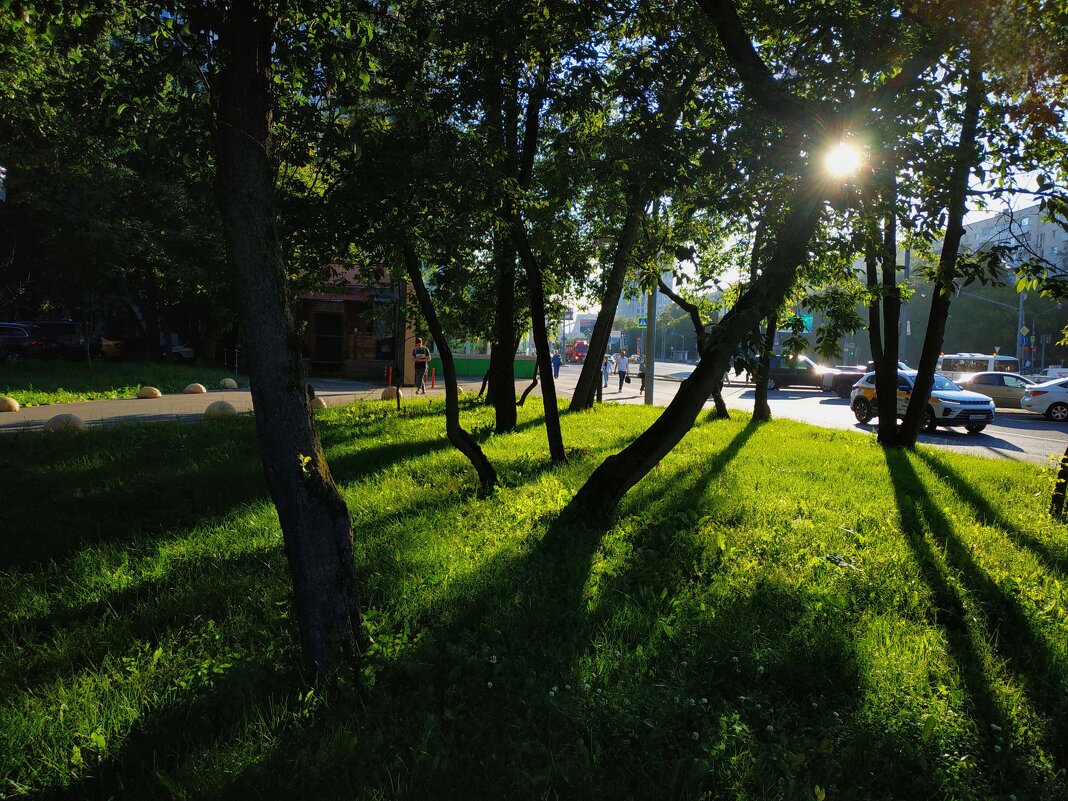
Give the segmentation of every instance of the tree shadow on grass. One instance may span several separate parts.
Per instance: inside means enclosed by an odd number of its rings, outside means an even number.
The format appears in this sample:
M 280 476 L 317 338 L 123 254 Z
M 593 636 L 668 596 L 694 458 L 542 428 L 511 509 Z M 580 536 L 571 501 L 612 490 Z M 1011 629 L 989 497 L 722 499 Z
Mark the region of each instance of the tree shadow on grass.
M 1068 577 L 1068 551 L 1054 544 L 1044 542 L 1007 520 L 996 507 L 973 486 L 967 482 L 944 460 L 928 452 L 918 450 L 917 454 L 933 472 L 951 488 L 956 495 L 970 505 L 979 521 L 1002 530 L 1016 546 L 1029 550 L 1049 569 L 1060 573 L 1062 577 Z
M 984 651 L 988 644 L 992 656 L 1003 655 L 1037 712 L 1050 718 L 1052 740 L 1046 746 L 1058 765 L 1063 770 L 1068 739 L 1068 723 L 1063 688 L 1066 667 L 1018 604 L 981 569 L 916 472 L 908 454 L 894 450 L 884 450 L 904 535 L 935 603 L 935 621 L 942 628 L 965 689 L 971 701 L 987 764 L 995 774 L 1001 772 L 1009 786 L 1020 790 L 1035 789 L 1033 775 L 1015 751 L 1001 752 L 994 732 L 1013 730 L 1006 711 L 996 696 Z M 951 582 L 940 562 L 937 554 L 941 551 L 947 567 L 960 575 L 960 588 Z

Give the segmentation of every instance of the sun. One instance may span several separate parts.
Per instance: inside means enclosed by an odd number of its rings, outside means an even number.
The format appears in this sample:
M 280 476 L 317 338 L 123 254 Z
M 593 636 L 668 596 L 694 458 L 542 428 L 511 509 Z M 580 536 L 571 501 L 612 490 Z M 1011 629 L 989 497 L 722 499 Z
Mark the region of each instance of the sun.
M 824 167 L 828 174 L 836 178 L 845 178 L 856 172 L 860 167 L 863 161 L 862 152 L 854 145 L 844 141 L 839 143 L 826 153 L 824 157 Z

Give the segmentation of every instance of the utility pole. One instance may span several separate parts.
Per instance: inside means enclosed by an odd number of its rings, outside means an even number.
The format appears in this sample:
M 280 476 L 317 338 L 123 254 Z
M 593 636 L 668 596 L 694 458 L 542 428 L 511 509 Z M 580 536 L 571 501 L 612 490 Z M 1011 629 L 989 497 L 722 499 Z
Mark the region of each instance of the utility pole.
M 644 401 L 645 405 L 653 405 L 654 400 L 655 366 L 655 348 L 650 346 L 655 343 L 656 307 L 656 293 L 655 289 L 648 294 L 647 311 L 647 323 L 645 357 L 645 396 Z
M 909 312 L 909 305 L 908 300 L 904 300 L 901 304 L 901 311 L 900 315 L 901 325 L 901 333 L 899 337 L 899 361 L 909 364 L 908 357 L 908 338 L 910 333 Z M 907 288 L 910 278 L 911 256 L 911 249 L 906 246 L 904 257 L 904 283 Z

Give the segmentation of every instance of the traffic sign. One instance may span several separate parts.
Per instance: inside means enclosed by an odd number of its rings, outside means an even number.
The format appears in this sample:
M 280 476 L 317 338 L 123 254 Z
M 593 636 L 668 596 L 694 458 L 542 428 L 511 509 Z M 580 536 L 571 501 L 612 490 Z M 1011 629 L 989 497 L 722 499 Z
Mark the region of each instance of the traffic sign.
M 1022 326 L 1019 330 L 1019 332 L 1021 336 L 1025 336 L 1029 334 L 1030 333 L 1030 329 L 1026 326 Z
M 638 318 L 638 322 L 637 327 L 643 329 L 648 327 L 648 319 L 645 315 Z

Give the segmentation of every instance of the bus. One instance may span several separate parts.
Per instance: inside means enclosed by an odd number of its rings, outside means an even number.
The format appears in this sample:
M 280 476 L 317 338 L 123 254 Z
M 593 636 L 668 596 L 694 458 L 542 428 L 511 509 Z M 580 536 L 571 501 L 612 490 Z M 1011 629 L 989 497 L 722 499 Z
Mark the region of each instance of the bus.
M 944 354 L 939 357 L 936 367 L 936 371 L 951 380 L 955 381 L 968 374 L 980 372 L 1002 372 L 1019 373 L 1020 363 L 1018 359 L 1014 357 L 989 354 L 969 353 L 957 353 L 955 354 Z
M 584 362 L 589 348 L 589 344 L 586 340 L 580 339 L 569 342 L 565 345 L 565 351 L 564 355 L 565 359 L 568 363 L 580 363 Z

